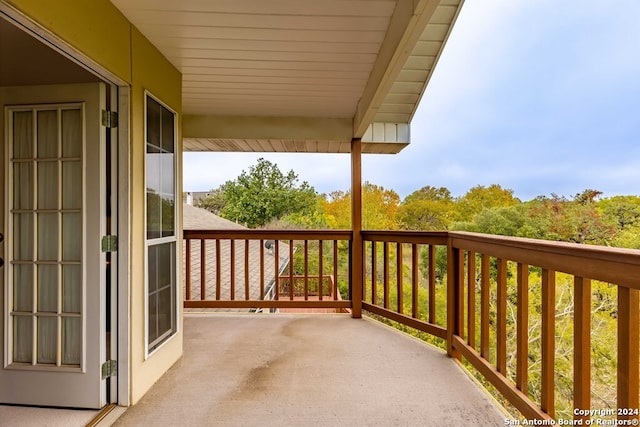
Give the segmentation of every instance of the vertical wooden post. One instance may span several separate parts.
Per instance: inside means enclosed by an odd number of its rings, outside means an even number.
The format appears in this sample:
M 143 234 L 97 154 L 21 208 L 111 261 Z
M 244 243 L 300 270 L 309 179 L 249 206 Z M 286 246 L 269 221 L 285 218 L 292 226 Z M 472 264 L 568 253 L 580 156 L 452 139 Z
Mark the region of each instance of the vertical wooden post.
M 489 323 L 490 312 L 490 256 L 483 253 L 481 256 L 481 331 L 481 337 L 480 352 L 482 357 L 488 360 L 490 356 L 490 321 Z
M 467 256 L 467 341 L 470 346 L 475 349 L 476 347 L 476 336 L 475 332 L 476 316 L 476 292 L 475 288 L 476 282 L 476 254 L 472 251 L 468 251 Z
M 528 294 L 529 292 L 529 268 L 528 264 L 517 263 L 517 319 L 516 326 L 517 330 L 516 337 L 516 351 L 517 355 L 516 378 L 516 387 L 526 395 L 528 393 L 528 372 L 529 322 L 528 316 L 529 312 Z
M 591 404 L 590 400 L 591 396 L 591 359 L 590 355 L 591 351 L 590 337 L 591 333 L 591 280 L 580 277 L 574 277 L 574 391 L 574 409 L 579 410 L 587 410 L 591 409 Z M 578 415 L 583 411 L 574 411 L 574 420 L 585 420 L 589 419 L 589 415 Z
M 453 347 L 453 338 L 456 336 L 461 336 L 461 330 L 463 321 L 462 298 L 463 292 L 462 288 L 463 284 L 463 272 L 464 264 L 462 251 L 458 248 L 454 248 L 451 237 L 448 238 L 448 258 L 447 303 L 447 354 L 451 357 L 461 360 L 461 353 Z
M 353 138 L 351 145 L 351 176 L 352 180 L 351 191 L 351 216 L 352 230 L 351 263 L 352 261 L 351 270 L 351 311 L 352 318 L 360 318 L 362 313 L 363 277 L 363 254 L 362 225 L 362 174 L 361 167 L 362 143 L 360 138 Z
M 497 369 L 502 375 L 507 376 L 507 288 L 507 261 L 502 258 L 497 258 L 497 311 L 496 315 L 497 319 L 496 332 L 496 365 Z
M 555 290 L 556 284 L 554 271 L 543 269 L 542 274 L 542 339 L 541 394 L 541 409 L 552 417 L 555 415 L 554 382 L 555 346 Z
M 618 418 L 622 420 L 629 420 L 638 419 L 638 415 L 634 413 L 630 414 L 625 413 L 626 409 L 637 410 L 639 406 L 639 349 L 638 344 L 640 336 L 639 330 L 640 290 L 626 287 L 618 286 L 618 352 L 617 385 L 617 406 L 622 412 Z

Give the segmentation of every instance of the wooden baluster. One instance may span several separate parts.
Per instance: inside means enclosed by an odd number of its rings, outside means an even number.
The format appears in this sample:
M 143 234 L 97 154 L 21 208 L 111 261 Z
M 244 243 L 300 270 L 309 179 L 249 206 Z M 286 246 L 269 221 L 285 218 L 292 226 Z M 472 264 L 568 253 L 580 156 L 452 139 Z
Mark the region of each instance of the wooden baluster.
M 476 273 L 476 256 L 474 251 L 468 251 L 467 256 L 467 341 L 470 346 L 475 349 L 476 345 L 475 323 L 476 321 L 476 293 L 475 289 L 476 279 L 475 281 Z
M 231 301 L 235 300 L 235 239 L 231 239 L 230 242 L 230 299 Z
M 244 274 L 245 296 L 245 300 L 250 300 L 250 277 L 249 273 L 250 269 L 249 260 L 249 240 L 245 239 L 244 268 Z
M 383 249 L 383 262 L 384 260 L 383 269 L 383 298 L 384 296 L 383 305 L 384 308 L 389 308 L 389 246 L 388 242 L 384 242 Z
M 638 344 L 640 336 L 639 331 L 639 313 L 640 307 L 639 300 L 640 290 L 626 287 L 618 286 L 618 348 L 617 389 L 617 406 L 621 413 L 618 419 L 625 420 L 639 419 L 637 413 L 629 414 L 624 412 L 630 410 L 635 411 L 639 410 L 639 349 Z
M 496 358 L 496 365 L 498 372 L 505 376 L 507 372 L 506 349 L 507 333 L 506 329 L 507 287 L 507 261 L 501 258 L 500 257 L 497 261 L 497 316 L 496 337 L 497 341 L 496 346 L 497 351 Z
M 418 245 L 414 243 L 412 246 L 412 317 L 417 319 L 419 316 L 419 253 L 419 249 Z
M 186 301 L 191 300 L 191 245 L 191 239 L 186 239 L 185 246 L 185 297 Z
M 517 268 L 517 316 L 516 351 L 517 355 L 516 376 L 516 387 L 526 395 L 528 392 L 528 347 L 529 333 L 528 316 L 529 310 L 528 305 L 529 265 L 518 263 Z
M 221 300 L 221 242 L 218 238 L 215 241 L 216 246 L 215 251 L 216 249 L 216 280 L 215 284 L 216 288 L 216 300 Z M 205 264 L 200 264 L 203 272 L 205 268 Z M 204 279 L 203 281 L 200 283 L 204 283 Z M 203 248 L 203 245 L 200 246 Z
M 435 249 L 435 245 L 428 245 L 428 289 L 429 297 L 428 304 L 429 308 L 428 313 L 429 319 L 429 323 L 436 324 L 436 284 L 435 271 L 436 264 Z
M 398 242 L 396 244 L 396 280 L 397 302 L 397 313 L 403 314 L 404 297 L 403 292 L 403 260 L 402 258 L 403 254 L 402 243 Z
M 490 353 L 490 335 L 489 331 L 490 295 L 490 257 L 483 253 L 481 256 L 481 348 L 481 356 L 489 361 Z
M 371 299 L 371 303 L 376 306 L 377 302 L 377 246 L 377 242 L 373 241 L 371 243 L 372 247 L 371 248 L 371 261 L 372 265 L 371 269 L 372 273 L 371 282 L 371 293 L 372 291 Z
M 555 272 L 550 270 L 542 269 L 542 334 L 541 338 L 542 350 L 541 409 L 553 418 L 555 413 L 554 400 L 554 374 L 555 352 Z
M 574 370 L 573 374 L 574 384 L 574 409 L 587 410 L 591 409 L 591 345 L 590 341 L 591 329 L 591 280 L 580 277 L 574 277 Z M 587 415 L 577 415 L 583 411 L 574 411 L 574 420 L 587 420 L 591 418 Z

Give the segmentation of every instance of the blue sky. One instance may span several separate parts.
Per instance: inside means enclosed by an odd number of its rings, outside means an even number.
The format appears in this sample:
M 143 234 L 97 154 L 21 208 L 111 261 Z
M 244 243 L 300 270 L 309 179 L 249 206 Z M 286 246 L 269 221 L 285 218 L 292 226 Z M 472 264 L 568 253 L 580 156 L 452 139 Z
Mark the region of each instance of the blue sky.
M 449 188 L 454 196 L 460 196 L 473 186 L 497 184 L 512 190 L 522 200 L 553 194 L 570 197 L 587 188 L 603 191 L 605 197 L 617 195 L 640 195 L 640 0 L 567 0 L 467 0 L 412 123 L 412 144 L 397 155 L 364 155 L 362 179 L 395 191 L 403 197 L 426 185 Z M 320 192 L 349 189 L 350 175 L 336 170 L 349 170 L 349 155 L 288 154 L 184 153 L 184 187 L 186 191 L 208 190 L 236 177 L 262 157 L 276 163 L 284 172 L 292 169 Z

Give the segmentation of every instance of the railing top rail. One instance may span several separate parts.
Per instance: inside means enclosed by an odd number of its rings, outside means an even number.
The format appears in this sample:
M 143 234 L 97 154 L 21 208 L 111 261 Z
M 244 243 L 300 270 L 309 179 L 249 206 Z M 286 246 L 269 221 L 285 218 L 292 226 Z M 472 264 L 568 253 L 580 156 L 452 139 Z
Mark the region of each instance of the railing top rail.
M 362 235 L 364 240 L 371 241 L 396 242 L 405 243 L 432 244 L 439 244 L 446 245 L 448 241 L 448 236 L 450 234 L 446 231 L 397 231 L 375 230 L 363 230 Z
M 592 279 L 614 283 L 622 286 L 640 289 L 640 250 L 561 242 L 463 232 L 449 232 L 453 247 L 497 257 Z
M 352 230 L 277 230 L 237 229 L 231 230 L 191 229 L 189 230 L 184 230 L 183 235 L 184 239 L 256 239 L 289 240 L 352 240 Z

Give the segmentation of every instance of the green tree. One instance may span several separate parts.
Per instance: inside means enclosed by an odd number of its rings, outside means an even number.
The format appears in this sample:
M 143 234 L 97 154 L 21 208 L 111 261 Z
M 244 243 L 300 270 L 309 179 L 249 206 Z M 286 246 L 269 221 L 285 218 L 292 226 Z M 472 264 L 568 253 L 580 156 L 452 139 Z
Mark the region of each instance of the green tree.
M 443 187 L 437 188 L 430 186 L 426 186 L 409 195 L 404 199 L 397 212 L 398 223 L 402 229 L 413 230 L 443 230 L 448 229 L 455 216 L 454 202 L 450 192 L 447 188 Z
M 285 174 L 281 172 L 277 165 L 260 157 L 257 164 L 250 167 L 249 172 L 243 171 L 236 180 L 226 182 L 220 189 L 224 194 L 225 204 L 220 213 L 222 217 L 238 222 L 243 223 L 252 228 L 263 226 L 273 220 L 295 213 L 310 213 L 315 210 L 317 193 L 307 182 L 299 183 L 298 175 L 291 170 Z
M 471 221 L 475 215 L 481 212 L 485 209 L 492 208 L 513 206 L 519 204 L 520 200 L 513 195 L 513 190 L 503 188 L 499 185 L 493 184 L 488 187 L 480 185 L 472 188 L 462 197 L 457 202 L 457 209 L 460 215 L 460 221 Z
M 198 207 L 206 209 L 215 214 L 219 215 L 226 205 L 227 201 L 222 186 L 216 189 L 212 189 L 207 195 L 203 197 L 198 200 Z

